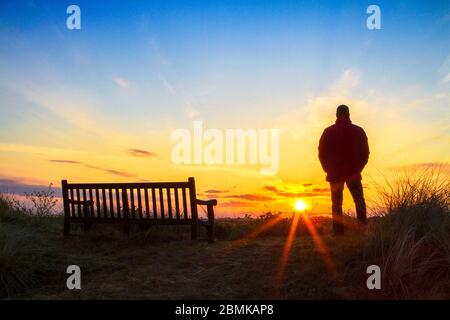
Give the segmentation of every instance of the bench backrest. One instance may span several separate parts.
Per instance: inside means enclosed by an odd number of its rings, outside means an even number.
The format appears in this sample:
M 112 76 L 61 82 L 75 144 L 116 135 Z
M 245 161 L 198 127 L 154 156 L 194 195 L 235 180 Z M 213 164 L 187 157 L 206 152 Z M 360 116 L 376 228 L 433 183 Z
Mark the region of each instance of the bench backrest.
M 134 183 L 69 183 L 65 180 L 61 181 L 65 215 L 71 218 L 92 219 L 102 221 L 126 219 L 135 220 L 151 219 L 158 220 L 178 221 L 197 219 L 196 195 L 194 178 L 189 178 L 187 182 L 156 182 Z

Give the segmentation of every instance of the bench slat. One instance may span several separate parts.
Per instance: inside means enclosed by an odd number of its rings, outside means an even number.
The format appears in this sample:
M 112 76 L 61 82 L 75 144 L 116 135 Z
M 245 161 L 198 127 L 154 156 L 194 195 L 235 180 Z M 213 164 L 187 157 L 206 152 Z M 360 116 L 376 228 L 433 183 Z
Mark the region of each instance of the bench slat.
M 115 190 L 116 198 L 117 217 L 120 219 L 121 217 L 120 203 L 121 204 L 120 198 L 120 194 L 119 189 L 116 188 Z
M 75 206 L 73 202 L 71 204 L 71 211 L 70 216 L 74 217 L 75 215 Z M 74 190 L 72 189 L 70 189 L 70 197 L 69 201 L 72 200 L 74 200 Z
M 152 199 L 153 211 L 153 215 L 154 219 L 157 219 L 157 205 L 156 200 L 155 189 L 153 188 L 151 189 L 152 195 Z
M 94 209 L 93 192 L 92 188 L 90 188 L 89 191 L 89 197 L 90 205 L 89 207 L 90 213 L 89 213 L 91 217 L 94 217 L 95 216 Z
M 167 190 L 167 195 L 168 211 L 168 215 L 169 219 L 172 219 L 172 211 L 171 194 L 171 189 L 169 188 L 165 189 Z
M 175 200 L 175 207 L 176 219 L 179 220 L 180 218 L 180 214 L 179 201 L 178 188 L 174 188 Z
M 113 219 L 115 217 L 114 212 L 114 207 L 113 200 L 112 189 L 110 188 L 108 189 L 109 197 L 109 203 L 110 215 Z
M 88 209 L 88 204 L 85 202 L 87 201 L 86 198 L 86 189 L 82 189 L 82 197 L 83 199 L 81 204 L 80 202 L 80 206 L 82 203 L 82 216 L 85 218 L 87 218 L 87 214 L 86 213 Z
M 160 211 L 161 219 L 165 219 L 164 204 L 163 193 L 163 189 L 161 188 L 159 188 L 159 193 L 160 207 Z
M 101 190 L 102 195 L 102 199 L 103 213 L 104 218 L 108 218 L 108 214 L 106 198 L 106 191 L 103 187 Z
M 143 217 L 142 206 L 141 189 L 138 188 L 137 191 L 138 210 L 139 218 L 142 219 Z
M 187 203 L 186 192 L 186 188 L 183 188 L 182 190 L 183 206 L 183 211 L 184 219 L 187 220 L 188 218 L 188 210 Z
M 130 188 L 130 198 L 131 212 L 131 216 L 134 220 L 136 212 L 135 208 L 134 193 L 134 189 L 132 188 Z
M 77 189 L 76 191 L 78 203 L 77 204 L 77 211 L 78 217 L 81 217 L 81 210 L 80 195 L 80 189 Z
M 101 213 L 100 206 L 100 199 L 99 190 L 97 187 L 95 190 L 96 198 L 96 202 L 97 212 L 96 216 L 99 217 L 100 217 Z
M 149 202 L 148 189 L 146 189 L 148 188 L 144 189 L 145 208 L 146 212 L 146 218 L 149 219 L 150 217 Z

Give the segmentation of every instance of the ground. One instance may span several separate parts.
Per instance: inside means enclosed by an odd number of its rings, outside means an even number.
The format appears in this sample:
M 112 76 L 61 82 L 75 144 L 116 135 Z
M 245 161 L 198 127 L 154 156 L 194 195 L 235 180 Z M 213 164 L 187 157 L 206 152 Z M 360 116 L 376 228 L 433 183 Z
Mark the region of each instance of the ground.
M 188 237 L 190 228 L 176 228 L 158 227 L 159 230 L 143 232 L 135 231 L 129 239 L 117 230 L 113 230 L 109 227 L 99 225 L 87 233 L 76 231 L 68 238 L 64 240 L 59 226 L 49 232 L 48 227 L 43 235 L 47 244 L 52 244 L 47 248 L 49 257 L 43 257 L 41 263 L 52 263 L 52 259 L 57 259 L 58 268 L 50 268 L 51 273 L 57 271 L 59 275 L 46 275 L 56 279 L 30 289 L 16 297 L 31 298 L 54 298 L 71 299 L 75 298 L 128 299 L 269 299 L 274 298 L 285 299 L 345 298 L 349 293 L 327 264 L 313 237 L 304 233 L 295 235 L 284 269 L 281 262 L 287 237 L 279 235 L 246 238 L 235 235 L 239 239 L 229 240 L 218 239 L 214 244 L 208 244 L 205 240 L 191 241 Z M 334 268 L 341 270 L 340 253 L 351 251 L 355 241 L 350 241 L 350 236 L 336 239 L 329 235 L 322 235 L 329 256 L 335 264 Z M 65 286 L 65 268 L 70 264 L 80 265 L 82 273 L 82 290 L 67 290 Z M 238 223 L 249 225 L 249 231 L 262 222 L 228 222 L 234 229 Z M 173 233 L 175 238 L 165 237 L 167 233 Z M 52 256 L 57 250 L 57 258 Z

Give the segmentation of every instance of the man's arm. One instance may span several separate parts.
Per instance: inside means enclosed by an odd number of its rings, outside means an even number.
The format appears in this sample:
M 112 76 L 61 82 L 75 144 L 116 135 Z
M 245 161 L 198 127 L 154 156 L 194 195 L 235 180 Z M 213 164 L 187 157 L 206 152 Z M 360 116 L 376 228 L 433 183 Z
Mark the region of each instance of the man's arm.
M 363 129 L 362 132 L 361 137 L 360 156 L 360 162 L 361 160 L 360 167 L 360 171 L 362 171 L 367 163 L 369 158 L 370 151 L 369 150 L 368 139 L 366 134 Z
M 325 172 L 327 172 L 328 165 L 327 164 L 327 152 L 328 146 L 327 148 L 328 143 L 327 134 L 327 130 L 325 129 L 321 136 L 320 140 L 319 141 L 318 152 L 318 156 L 322 167 Z

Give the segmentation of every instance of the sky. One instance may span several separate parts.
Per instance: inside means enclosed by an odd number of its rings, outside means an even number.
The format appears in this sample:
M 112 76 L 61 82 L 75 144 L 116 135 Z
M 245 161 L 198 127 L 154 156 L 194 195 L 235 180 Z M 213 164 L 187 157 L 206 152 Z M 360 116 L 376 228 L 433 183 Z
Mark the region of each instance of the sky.
M 219 199 L 218 212 L 223 215 L 252 214 L 269 211 L 290 211 L 296 198 L 304 198 L 311 211 L 328 212 L 330 205 L 328 187 L 317 156 L 317 145 L 323 129 L 334 123 L 336 106 L 343 103 L 349 105 L 352 121 L 363 127 L 368 135 L 371 155 L 363 176 L 364 187 L 369 196 L 377 179 L 401 168 L 425 168 L 448 163 L 450 147 L 450 1 L 427 1 L 41 1 L 1 1 L 0 9 L 0 191 L 19 194 L 44 187 L 51 183 L 58 189 L 62 178 L 74 182 L 183 181 L 192 176 L 196 178 L 199 197 Z M 244 164 L 214 165 L 183 165 L 172 163 L 171 154 L 174 144 L 170 136 L 178 127 L 192 131 L 195 120 L 202 120 L 205 129 L 280 129 L 279 171 L 272 175 L 261 175 L 261 165 Z M 381 30 L 370 30 L 366 27 L 367 7 L 376 3 L 381 9 Z M 77 4 L 81 10 L 81 30 L 69 30 L 66 26 L 67 6 Z M 346 201 L 345 208 L 352 209 L 352 201 Z

